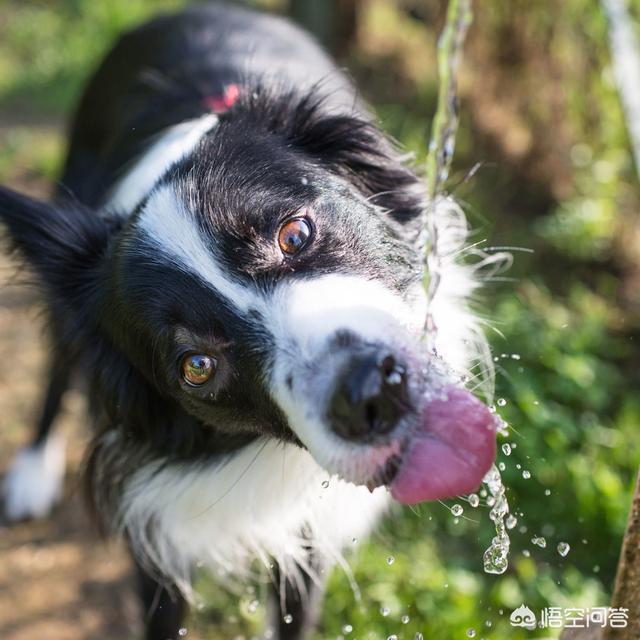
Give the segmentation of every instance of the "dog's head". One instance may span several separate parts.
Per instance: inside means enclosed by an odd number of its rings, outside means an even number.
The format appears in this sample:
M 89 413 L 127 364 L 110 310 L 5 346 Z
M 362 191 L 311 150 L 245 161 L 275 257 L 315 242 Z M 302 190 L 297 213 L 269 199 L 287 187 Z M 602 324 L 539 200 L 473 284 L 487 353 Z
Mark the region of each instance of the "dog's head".
M 416 177 L 404 166 L 382 134 L 370 124 L 352 115 L 332 115 L 313 99 L 299 101 L 250 96 L 225 115 L 189 156 L 169 169 L 134 211 L 111 221 L 71 203 L 56 207 L 37 203 L 7 191 L 0 192 L 0 209 L 16 244 L 30 260 L 44 282 L 67 343 L 83 353 L 112 420 L 131 436 L 170 455 L 207 455 L 211 443 L 242 442 L 259 434 L 303 444 L 322 466 L 348 480 L 373 487 L 391 483 L 397 498 L 409 502 L 473 489 L 493 458 L 494 426 L 487 410 L 465 393 L 442 385 L 419 341 L 426 311 L 421 279 L 421 257 L 415 246 L 416 226 L 422 206 L 422 188 Z M 423 484 L 422 475 L 440 476 L 440 482 Z

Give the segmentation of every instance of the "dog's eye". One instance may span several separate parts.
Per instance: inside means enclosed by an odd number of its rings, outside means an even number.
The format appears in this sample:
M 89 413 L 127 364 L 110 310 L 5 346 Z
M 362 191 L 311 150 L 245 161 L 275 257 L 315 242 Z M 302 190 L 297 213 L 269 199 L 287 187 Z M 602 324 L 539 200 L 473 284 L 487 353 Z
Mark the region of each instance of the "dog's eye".
M 186 383 L 192 386 L 201 386 L 209 380 L 215 372 L 217 363 L 215 359 L 210 356 L 203 354 L 188 354 L 182 359 L 181 368 L 182 376 Z
M 284 254 L 291 256 L 299 252 L 308 244 L 312 231 L 311 223 L 305 218 L 300 217 L 290 219 L 283 224 L 279 231 L 278 238 L 278 243 L 281 250 Z

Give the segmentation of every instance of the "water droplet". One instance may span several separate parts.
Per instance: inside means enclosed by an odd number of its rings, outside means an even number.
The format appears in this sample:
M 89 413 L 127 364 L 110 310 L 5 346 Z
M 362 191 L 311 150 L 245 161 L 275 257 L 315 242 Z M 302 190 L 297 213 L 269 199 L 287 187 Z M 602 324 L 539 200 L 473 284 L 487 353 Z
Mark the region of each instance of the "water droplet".
M 381 607 L 380 609 L 380 613 L 383 617 L 387 617 L 388 616 L 390 612 L 389 608 L 385 607 Z
M 550 496 L 551 494 L 551 490 L 547 489 L 544 492 L 545 496 Z
M 534 536 L 531 540 L 532 544 L 533 544 L 541 548 L 546 548 L 546 540 L 544 537 L 540 536 Z
M 522 554 L 524 557 L 529 558 L 530 556 L 530 551 L 526 549 L 525 548 L 522 552 Z
M 505 522 L 506 527 L 510 530 L 514 528 L 517 524 L 517 519 L 513 514 L 509 514 L 506 519 Z
M 516 442 L 512 442 L 511 445 L 511 449 L 514 450 L 517 448 L 517 444 Z
M 322 483 L 322 487 L 324 488 L 328 488 L 329 486 L 329 480 L 324 480 Z
M 178 632 L 179 636 L 183 637 L 187 635 L 188 632 L 186 628 L 180 628 Z
M 355 544 L 358 542 L 358 539 L 355 537 L 352 538 L 352 543 Z
M 496 403 L 499 407 L 503 407 L 506 406 L 507 402 L 504 398 L 499 398 Z
M 394 634 L 388 636 L 387 640 L 398 640 L 398 636 Z
M 512 354 L 511 357 L 514 360 L 520 360 L 521 356 L 518 354 Z
M 422 633 L 418 632 L 417 632 L 414 637 L 414 640 L 424 640 L 424 637 Z
M 564 542 L 560 542 L 557 546 L 557 550 L 559 554 L 563 557 L 566 557 L 570 550 L 570 546 L 568 543 Z
M 410 620 L 410 617 L 407 615 L 403 615 L 401 618 L 401 622 L 404 624 L 408 624 Z
M 506 467 L 505 463 L 501 461 L 501 462 L 498 463 L 498 469 L 501 471 L 505 471 Z
M 594 565 L 593 569 L 594 573 L 599 573 L 600 569 L 600 566 L 598 565 Z
M 255 613 L 258 608 L 259 604 L 259 600 L 252 600 L 248 605 L 248 611 L 251 613 Z
M 528 470 L 523 470 L 522 473 L 522 477 L 525 479 L 530 479 L 531 475 L 530 471 Z
M 387 563 L 388 565 L 392 565 L 395 561 L 395 557 L 393 556 L 388 556 L 387 559 Z
M 352 625 L 348 624 L 346 624 L 342 627 L 342 631 L 344 634 L 348 634 L 351 633 L 353 629 Z
M 468 501 L 471 507 L 475 508 L 479 506 L 480 500 L 478 495 L 476 494 L 470 494 L 468 497 Z
M 485 622 L 485 626 L 489 628 L 492 627 L 492 621 L 490 620 L 486 620 Z
M 476 637 L 476 633 L 475 629 L 471 628 L 469 628 L 466 633 L 467 637 L 472 638 Z
M 505 443 L 503 444 L 502 445 L 502 451 L 504 454 L 504 455 L 508 456 L 511 454 L 512 450 L 510 445 L 508 444 L 510 443 Z
M 293 620 L 293 616 L 290 614 L 285 614 L 283 618 L 283 620 L 285 623 L 286 624 L 291 624 Z
M 462 515 L 464 510 L 462 506 L 460 504 L 456 504 L 451 507 L 451 512 L 454 516 L 458 517 Z

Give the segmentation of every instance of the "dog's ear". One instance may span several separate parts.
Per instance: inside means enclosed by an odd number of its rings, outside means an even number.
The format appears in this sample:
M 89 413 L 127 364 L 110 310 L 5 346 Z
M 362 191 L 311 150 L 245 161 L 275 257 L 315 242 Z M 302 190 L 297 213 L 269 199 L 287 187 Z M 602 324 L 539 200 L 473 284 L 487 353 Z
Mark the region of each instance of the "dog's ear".
M 393 218 L 400 222 L 408 222 L 418 218 L 423 208 L 425 188 L 415 173 L 406 165 L 392 142 L 374 125 L 356 116 L 344 115 L 321 115 L 318 109 L 298 125 L 294 143 L 333 171 L 347 178 L 373 203 L 390 212 Z
M 110 225 L 95 213 L 74 202 L 50 204 L 35 200 L 0 186 L 0 221 L 5 226 L 10 244 L 33 270 L 51 302 L 64 305 L 69 310 L 87 307 L 100 279 L 100 269 L 110 233 Z

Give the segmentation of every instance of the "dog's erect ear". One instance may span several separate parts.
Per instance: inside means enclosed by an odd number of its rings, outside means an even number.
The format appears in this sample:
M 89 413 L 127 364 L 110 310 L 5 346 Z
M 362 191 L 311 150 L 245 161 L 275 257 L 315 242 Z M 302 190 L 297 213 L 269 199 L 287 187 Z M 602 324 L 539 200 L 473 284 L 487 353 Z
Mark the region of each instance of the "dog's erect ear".
M 68 308 L 76 308 L 79 303 L 86 307 L 99 279 L 99 271 L 108 242 L 110 231 L 108 223 L 93 212 L 76 203 L 68 202 L 57 204 L 49 204 L 35 200 L 0 186 L 0 222 L 6 228 L 10 246 L 17 251 L 35 272 L 47 295 L 55 302 L 64 304 Z

